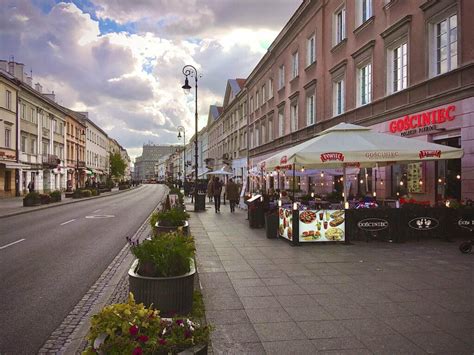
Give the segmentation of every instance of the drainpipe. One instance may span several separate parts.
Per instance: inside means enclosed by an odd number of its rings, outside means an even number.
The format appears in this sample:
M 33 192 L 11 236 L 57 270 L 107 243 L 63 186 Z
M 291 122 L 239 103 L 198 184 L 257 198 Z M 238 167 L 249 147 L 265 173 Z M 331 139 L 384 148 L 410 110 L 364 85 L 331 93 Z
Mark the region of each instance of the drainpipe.
M 19 120 L 19 94 L 20 88 L 18 91 L 17 89 L 16 100 L 16 133 L 15 131 L 16 137 L 16 142 L 15 146 L 16 150 L 16 162 L 18 165 L 19 161 L 19 137 L 20 133 Z M 15 196 L 18 197 L 20 196 L 20 172 L 18 166 L 15 170 Z

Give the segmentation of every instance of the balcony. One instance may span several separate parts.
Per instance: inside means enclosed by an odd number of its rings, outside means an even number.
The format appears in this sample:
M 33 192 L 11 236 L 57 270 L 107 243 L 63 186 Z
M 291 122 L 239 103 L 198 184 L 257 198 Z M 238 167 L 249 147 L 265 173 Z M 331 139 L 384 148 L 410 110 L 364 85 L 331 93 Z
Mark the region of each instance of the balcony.
M 47 155 L 42 155 L 42 163 L 44 167 L 48 167 L 53 168 L 57 167 L 60 163 L 60 160 L 57 155 L 49 154 L 45 154 Z

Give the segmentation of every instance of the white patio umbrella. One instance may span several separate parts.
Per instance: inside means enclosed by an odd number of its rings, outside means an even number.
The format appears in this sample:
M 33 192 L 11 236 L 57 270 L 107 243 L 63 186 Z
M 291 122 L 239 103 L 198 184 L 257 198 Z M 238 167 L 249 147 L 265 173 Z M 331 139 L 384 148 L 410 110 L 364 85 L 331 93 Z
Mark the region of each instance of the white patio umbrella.
M 218 170 L 207 172 L 208 175 L 233 175 L 233 172 L 226 171 L 222 169 Z
M 261 162 L 261 167 L 267 170 L 273 170 L 283 167 L 296 169 L 301 167 L 310 168 L 343 168 L 344 181 L 346 181 L 346 167 L 369 167 L 411 162 L 431 160 L 458 159 L 462 157 L 464 153 L 462 149 L 397 136 L 373 131 L 369 128 L 351 124 L 341 123 L 320 133 L 314 138 L 283 151 Z M 344 182 L 344 202 L 347 202 L 346 184 Z

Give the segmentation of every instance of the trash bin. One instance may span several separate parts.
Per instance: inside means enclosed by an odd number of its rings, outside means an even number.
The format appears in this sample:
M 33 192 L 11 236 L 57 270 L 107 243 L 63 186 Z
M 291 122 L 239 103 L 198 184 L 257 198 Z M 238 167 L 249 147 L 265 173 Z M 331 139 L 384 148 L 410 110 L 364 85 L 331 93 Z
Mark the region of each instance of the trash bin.
M 270 239 L 273 238 L 277 238 L 278 232 L 279 219 L 278 214 L 278 210 L 272 210 L 266 213 L 265 214 L 265 221 L 266 237 Z
M 205 211 L 206 207 L 205 208 L 206 202 L 206 194 L 200 193 L 198 193 L 196 197 L 195 210 L 198 211 Z
M 249 226 L 252 228 L 260 228 L 264 227 L 265 220 L 264 217 L 263 199 L 261 195 L 255 195 L 244 202 L 248 205 L 248 214 Z

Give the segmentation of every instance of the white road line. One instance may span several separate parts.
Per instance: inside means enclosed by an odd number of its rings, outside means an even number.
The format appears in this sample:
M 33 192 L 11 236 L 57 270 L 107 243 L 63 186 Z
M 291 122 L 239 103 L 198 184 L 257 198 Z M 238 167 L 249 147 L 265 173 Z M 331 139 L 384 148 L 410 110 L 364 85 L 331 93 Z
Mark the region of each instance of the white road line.
M 68 221 L 67 221 L 60 224 L 61 226 L 64 225 L 65 225 L 72 222 L 76 220 L 77 219 L 73 219 Z
M 96 213 L 100 211 L 102 209 L 98 209 L 94 211 L 92 212 L 95 213 Z
M 0 250 L 4 249 L 8 247 L 21 242 L 25 240 L 26 239 L 22 239 L 18 240 L 14 242 L 8 244 L 1 247 L 0 246 Z

